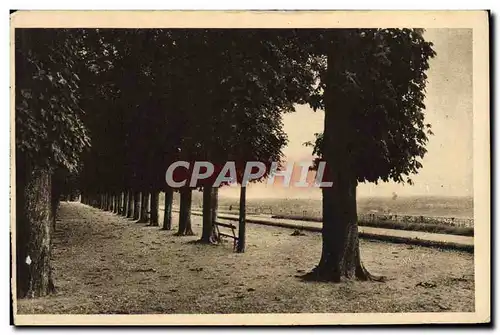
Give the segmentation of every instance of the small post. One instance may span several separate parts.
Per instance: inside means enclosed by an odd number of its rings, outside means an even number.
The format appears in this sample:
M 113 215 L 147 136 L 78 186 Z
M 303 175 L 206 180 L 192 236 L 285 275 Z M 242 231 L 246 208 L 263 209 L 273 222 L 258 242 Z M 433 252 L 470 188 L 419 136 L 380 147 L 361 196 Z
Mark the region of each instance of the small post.
M 245 232 L 246 224 L 245 220 L 246 212 L 246 185 L 242 185 L 240 191 L 239 214 L 239 220 L 238 237 L 237 252 L 240 253 L 244 253 L 245 251 L 245 240 L 246 230 Z

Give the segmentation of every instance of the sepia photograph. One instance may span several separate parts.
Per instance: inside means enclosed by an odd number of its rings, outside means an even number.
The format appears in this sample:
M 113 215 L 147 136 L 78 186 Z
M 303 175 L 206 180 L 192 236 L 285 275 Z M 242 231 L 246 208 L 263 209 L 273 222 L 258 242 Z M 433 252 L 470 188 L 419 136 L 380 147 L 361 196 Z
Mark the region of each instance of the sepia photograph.
M 490 236 L 489 12 L 483 11 L 363 11 L 273 11 L 185 11 L 17 11 L 11 14 L 11 271 L 12 312 L 15 325 L 294 325 L 491 323 Z

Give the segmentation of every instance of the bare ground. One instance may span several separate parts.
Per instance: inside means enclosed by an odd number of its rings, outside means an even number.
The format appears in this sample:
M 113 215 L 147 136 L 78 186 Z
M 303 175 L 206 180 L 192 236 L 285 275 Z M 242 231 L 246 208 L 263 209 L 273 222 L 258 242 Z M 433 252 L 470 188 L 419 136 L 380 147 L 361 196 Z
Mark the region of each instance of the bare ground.
M 474 312 L 474 288 L 473 255 L 469 253 L 362 240 L 361 250 L 365 265 L 373 272 L 390 278 L 386 283 L 369 282 L 317 283 L 302 281 L 298 276 L 312 269 L 318 263 L 321 247 L 320 233 L 307 232 L 305 236 L 291 236 L 291 229 L 247 224 L 247 249 L 245 254 L 233 254 L 231 241 L 215 247 L 193 243 L 199 236 L 182 237 L 174 236 L 176 223 L 173 231 L 163 231 L 156 227 L 148 227 L 125 218 L 77 203 L 62 203 L 54 244 L 53 259 L 56 294 L 44 298 L 18 300 L 18 314 L 91 314 L 212 313 L 268 313 L 401 312 Z M 201 233 L 201 217 L 193 216 L 193 228 L 196 233 Z

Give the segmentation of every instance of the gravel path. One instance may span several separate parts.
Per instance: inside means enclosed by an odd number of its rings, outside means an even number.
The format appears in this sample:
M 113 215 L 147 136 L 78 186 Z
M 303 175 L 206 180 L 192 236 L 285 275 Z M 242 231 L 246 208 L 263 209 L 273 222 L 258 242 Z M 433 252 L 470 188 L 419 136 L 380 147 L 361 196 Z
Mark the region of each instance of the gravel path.
M 208 313 L 387 312 L 417 312 L 474 311 L 474 286 L 473 255 L 465 252 L 441 250 L 423 247 L 361 240 L 361 253 L 366 267 L 374 273 L 387 276 L 389 280 L 385 283 L 359 282 L 354 281 L 335 284 L 304 282 L 296 277 L 312 269 L 318 263 L 321 247 L 321 235 L 316 232 L 306 232 L 306 236 L 291 236 L 291 229 L 259 225 L 247 225 L 247 250 L 245 254 L 233 253 L 230 241 L 216 247 L 193 243 L 200 236 L 182 237 L 174 236 L 178 218 L 174 214 L 174 231 L 163 231 L 156 227 L 147 227 L 125 218 L 78 203 L 62 203 L 54 240 L 53 263 L 57 294 L 44 298 L 18 301 L 18 313 L 62 313 L 67 314 L 126 313 Z M 193 229 L 197 234 L 201 234 L 201 217 L 193 216 Z

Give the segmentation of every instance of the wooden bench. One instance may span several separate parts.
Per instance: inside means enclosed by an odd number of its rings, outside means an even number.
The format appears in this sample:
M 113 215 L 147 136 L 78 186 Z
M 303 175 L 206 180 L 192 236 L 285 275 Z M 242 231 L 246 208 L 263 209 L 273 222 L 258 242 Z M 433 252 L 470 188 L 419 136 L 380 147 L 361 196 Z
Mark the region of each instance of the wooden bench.
M 232 224 L 219 222 L 215 221 L 214 224 L 215 229 L 218 237 L 219 243 L 220 241 L 220 236 L 231 238 L 234 240 L 233 245 L 233 250 L 236 250 L 238 241 L 238 238 L 235 231 L 237 227 L 236 226 Z M 231 228 L 232 235 L 224 233 L 219 232 L 219 227 Z

